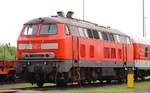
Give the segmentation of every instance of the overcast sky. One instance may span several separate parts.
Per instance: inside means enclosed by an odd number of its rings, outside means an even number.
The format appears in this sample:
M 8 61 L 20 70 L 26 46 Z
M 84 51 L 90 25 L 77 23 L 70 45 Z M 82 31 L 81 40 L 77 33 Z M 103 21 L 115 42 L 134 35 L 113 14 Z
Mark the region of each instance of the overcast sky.
M 54 15 L 56 15 L 57 10 L 58 11 L 62 11 L 66 12 L 69 10 L 74 11 L 75 13 L 73 17 L 82 19 L 83 16 L 82 11 L 82 0 L 1 0 L 0 3 L 0 43 L 5 43 L 9 42 L 13 45 L 16 46 L 16 42 L 19 34 L 22 28 L 22 26 L 25 22 L 34 18 L 43 17 Z M 86 20 L 105 26 L 111 26 L 111 27 L 119 30 L 129 35 L 132 35 L 141 37 L 142 35 L 142 0 L 85 0 L 85 20 Z M 150 0 L 145 0 L 145 8 L 146 24 L 146 31 L 147 31 L 146 35 L 150 40 Z

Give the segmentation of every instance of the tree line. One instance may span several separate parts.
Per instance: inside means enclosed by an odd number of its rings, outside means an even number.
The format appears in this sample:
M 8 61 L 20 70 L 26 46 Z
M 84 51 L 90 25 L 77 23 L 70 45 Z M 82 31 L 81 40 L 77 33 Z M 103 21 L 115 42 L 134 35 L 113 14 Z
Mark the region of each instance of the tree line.
M 12 44 L 8 43 L 5 43 L 7 44 L 0 44 L 0 60 L 15 60 L 17 58 L 16 47 L 10 45 Z

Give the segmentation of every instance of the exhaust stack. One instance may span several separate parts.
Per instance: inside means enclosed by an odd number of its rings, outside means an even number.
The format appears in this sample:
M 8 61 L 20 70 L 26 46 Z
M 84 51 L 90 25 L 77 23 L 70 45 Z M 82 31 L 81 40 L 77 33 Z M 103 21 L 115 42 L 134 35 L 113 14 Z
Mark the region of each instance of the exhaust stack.
M 64 17 L 64 12 L 62 11 L 58 11 L 57 14 L 58 16 L 63 17 Z
M 69 11 L 68 10 L 66 17 L 68 18 L 72 18 L 72 17 L 74 13 L 75 12 Z

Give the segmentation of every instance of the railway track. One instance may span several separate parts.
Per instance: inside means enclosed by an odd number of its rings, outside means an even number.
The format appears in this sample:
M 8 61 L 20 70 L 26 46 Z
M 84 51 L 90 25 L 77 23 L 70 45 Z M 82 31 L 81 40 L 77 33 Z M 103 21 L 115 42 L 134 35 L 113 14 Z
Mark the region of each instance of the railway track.
M 11 86 L 15 86 L 20 83 L 20 84 L 25 83 L 23 82 L 21 83 L 22 82 L 18 82 L 12 83 L 14 82 L 8 82 L 2 85 L 2 86 L 7 87 L 8 87 L 8 89 L 2 90 L 0 90 L 0 93 L 22 93 L 22 91 L 36 91 L 35 93 L 39 93 L 37 91 L 42 91 L 55 90 L 53 91 L 58 90 L 64 90 L 75 89 L 86 88 L 84 89 L 88 88 L 86 89 L 91 88 L 103 87 L 105 88 L 113 86 L 121 85 L 125 83 L 117 83 L 116 81 L 112 81 L 112 83 L 108 83 L 104 82 L 105 83 L 100 83 L 98 82 L 89 84 L 85 84 L 81 86 L 80 86 L 77 84 L 71 84 L 67 86 L 63 87 L 59 88 L 61 87 L 56 87 L 56 85 L 51 85 L 40 88 L 39 88 L 36 86 L 31 87 L 33 86 L 26 86 L 18 88 L 14 87 L 9 87 Z M 150 82 L 150 79 L 146 79 L 148 80 L 141 81 L 137 81 L 136 83 L 145 82 Z M 27 93 L 29 92 L 24 92 Z

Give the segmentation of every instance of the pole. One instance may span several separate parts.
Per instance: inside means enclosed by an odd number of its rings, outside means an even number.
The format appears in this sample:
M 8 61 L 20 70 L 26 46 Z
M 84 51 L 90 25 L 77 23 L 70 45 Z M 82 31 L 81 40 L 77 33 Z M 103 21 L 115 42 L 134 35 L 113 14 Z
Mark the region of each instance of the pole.
M 83 0 L 83 21 L 85 18 L 85 0 Z
M 142 4 L 143 14 L 143 37 L 145 37 L 146 36 L 145 31 L 145 1 L 143 0 Z

